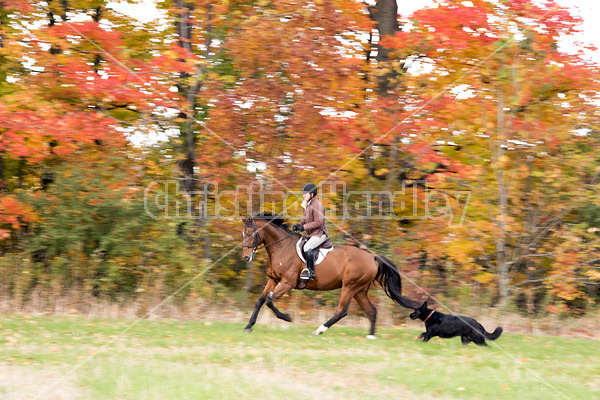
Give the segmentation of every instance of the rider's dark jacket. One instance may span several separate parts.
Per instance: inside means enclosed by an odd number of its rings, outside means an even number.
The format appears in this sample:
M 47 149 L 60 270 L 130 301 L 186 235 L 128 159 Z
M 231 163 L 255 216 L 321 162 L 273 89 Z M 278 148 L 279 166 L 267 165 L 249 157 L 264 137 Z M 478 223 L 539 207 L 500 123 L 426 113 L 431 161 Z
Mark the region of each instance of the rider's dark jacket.
M 328 232 L 325 221 L 325 210 L 321 202 L 314 196 L 308 203 L 304 210 L 304 215 L 301 222 L 309 237 L 317 236 L 319 237 L 325 234 L 328 236 Z

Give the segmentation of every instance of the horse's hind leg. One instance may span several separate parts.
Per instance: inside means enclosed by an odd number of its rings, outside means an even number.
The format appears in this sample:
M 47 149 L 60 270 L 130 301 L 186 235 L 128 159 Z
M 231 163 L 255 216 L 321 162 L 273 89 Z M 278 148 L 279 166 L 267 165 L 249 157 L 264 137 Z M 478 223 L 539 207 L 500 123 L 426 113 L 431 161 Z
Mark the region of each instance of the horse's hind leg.
M 367 288 L 358 292 L 354 297 L 354 298 L 358 303 L 364 311 L 366 315 L 370 322 L 370 332 L 367 338 L 370 339 L 375 339 L 375 329 L 377 313 L 377 310 L 368 297 L 367 293 L 369 288 Z
M 350 302 L 356 293 L 357 289 L 355 288 L 350 289 L 343 285 L 339 302 L 335 313 L 332 318 L 331 318 L 311 334 L 316 335 L 320 335 L 326 331 L 334 324 L 347 315 L 348 310 Z

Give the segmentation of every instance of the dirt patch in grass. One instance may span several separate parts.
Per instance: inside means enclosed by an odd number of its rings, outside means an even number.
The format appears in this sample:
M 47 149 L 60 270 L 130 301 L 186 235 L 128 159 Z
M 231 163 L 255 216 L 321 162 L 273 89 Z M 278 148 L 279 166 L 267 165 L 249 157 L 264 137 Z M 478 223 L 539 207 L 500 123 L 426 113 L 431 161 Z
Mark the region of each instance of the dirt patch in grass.
M 85 394 L 85 390 L 74 385 L 67 379 L 63 379 L 63 373 L 57 370 L 53 371 L 47 369 L 43 370 L 21 366 L 7 365 L 0 365 L 0 398 L 14 400 L 45 399 L 61 400 L 86 398 Z
M 235 372 L 243 376 L 263 389 L 271 387 L 276 389 L 278 393 L 301 393 L 306 398 L 325 400 L 353 399 L 378 398 L 402 398 L 418 400 L 426 400 L 432 398 L 428 396 L 421 396 L 407 390 L 403 384 L 391 381 L 387 385 L 372 378 L 366 378 L 361 371 L 349 371 L 341 378 L 339 374 L 325 373 L 321 371 L 313 373 L 291 369 L 283 369 L 267 371 L 248 368 L 236 368 Z M 436 399 L 445 400 L 444 397 L 436 396 Z

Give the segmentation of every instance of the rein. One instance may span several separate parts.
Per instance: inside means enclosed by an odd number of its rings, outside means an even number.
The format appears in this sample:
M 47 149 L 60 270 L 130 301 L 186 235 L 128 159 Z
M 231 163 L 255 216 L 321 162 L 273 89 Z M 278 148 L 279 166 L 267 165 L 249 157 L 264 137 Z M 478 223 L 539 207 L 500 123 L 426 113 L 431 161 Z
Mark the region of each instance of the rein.
M 254 217 L 252 217 L 252 221 L 253 225 L 252 226 L 248 225 L 244 225 L 247 227 L 252 227 L 254 231 L 253 232 L 252 237 L 253 235 L 253 245 L 244 245 L 241 247 L 253 248 L 253 253 L 255 253 L 259 250 L 270 246 L 286 239 L 294 235 L 291 233 L 286 236 L 286 237 L 265 245 L 264 243 L 261 245 L 258 244 L 259 237 L 258 232 L 258 230 Z

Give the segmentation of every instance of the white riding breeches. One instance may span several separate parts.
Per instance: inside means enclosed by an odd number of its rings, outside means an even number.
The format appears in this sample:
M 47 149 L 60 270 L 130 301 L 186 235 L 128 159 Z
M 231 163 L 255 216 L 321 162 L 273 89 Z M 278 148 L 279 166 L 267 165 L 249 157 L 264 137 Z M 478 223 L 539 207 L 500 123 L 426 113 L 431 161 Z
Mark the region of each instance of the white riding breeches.
M 327 235 L 323 234 L 322 236 L 318 237 L 319 236 L 310 237 L 304 245 L 303 247 L 303 251 L 306 252 L 311 249 L 313 249 L 317 247 L 327 240 Z

